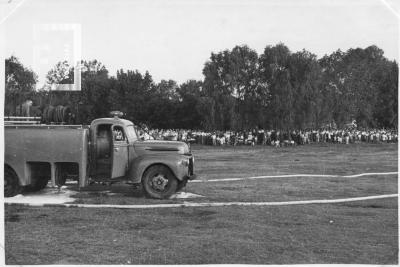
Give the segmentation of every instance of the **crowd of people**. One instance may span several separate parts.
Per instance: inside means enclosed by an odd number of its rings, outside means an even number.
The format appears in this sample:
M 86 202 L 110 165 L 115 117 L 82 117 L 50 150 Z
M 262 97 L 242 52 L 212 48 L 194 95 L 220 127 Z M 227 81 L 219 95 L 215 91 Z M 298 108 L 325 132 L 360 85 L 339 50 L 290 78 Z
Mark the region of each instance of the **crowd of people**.
M 397 130 L 374 129 L 370 130 L 349 129 L 323 129 L 291 130 L 272 130 L 254 129 L 250 131 L 218 131 L 212 132 L 185 130 L 168 130 L 152 129 L 150 130 L 142 131 L 142 139 L 148 139 L 182 141 L 189 143 L 193 143 L 205 145 L 219 146 L 230 145 L 270 145 L 279 147 L 283 146 L 302 145 L 313 143 L 323 143 L 321 142 L 331 143 L 346 144 L 363 142 L 372 143 L 394 143 L 398 141 L 398 134 Z

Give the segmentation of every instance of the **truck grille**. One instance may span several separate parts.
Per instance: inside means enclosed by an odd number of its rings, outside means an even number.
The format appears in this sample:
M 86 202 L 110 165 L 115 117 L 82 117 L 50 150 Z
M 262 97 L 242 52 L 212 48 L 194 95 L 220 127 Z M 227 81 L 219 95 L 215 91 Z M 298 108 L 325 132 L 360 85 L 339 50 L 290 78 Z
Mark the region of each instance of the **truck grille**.
M 192 157 L 190 158 L 189 159 L 189 169 L 188 167 L 189 171 L 189 175 L 193 175 L 194 171 L 193 157 Z

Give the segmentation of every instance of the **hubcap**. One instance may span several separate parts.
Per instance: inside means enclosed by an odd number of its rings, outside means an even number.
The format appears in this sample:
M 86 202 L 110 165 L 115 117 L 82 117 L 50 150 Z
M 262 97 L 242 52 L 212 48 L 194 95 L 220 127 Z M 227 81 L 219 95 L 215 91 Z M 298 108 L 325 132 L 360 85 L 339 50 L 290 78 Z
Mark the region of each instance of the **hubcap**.
M 166 190 L 165 189 L 168 183 L 168 179 L 163 175 L 162 174 L 158 174 L 154 176 L 151 181 L 151 185 L 155 190 L 160 191 Z

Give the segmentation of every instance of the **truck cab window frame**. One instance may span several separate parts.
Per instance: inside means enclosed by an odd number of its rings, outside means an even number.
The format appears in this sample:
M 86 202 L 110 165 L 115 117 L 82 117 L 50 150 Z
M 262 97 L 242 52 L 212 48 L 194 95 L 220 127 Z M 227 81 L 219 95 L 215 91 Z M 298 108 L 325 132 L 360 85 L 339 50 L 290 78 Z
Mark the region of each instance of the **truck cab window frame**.
M 128 125 L 126 128 L 126 134 L 129 141 L 130 142 L 134 142 L 138 140 L 138 136 L 136 131 L 133 125 Z
M 124 127 L 118 125 L 114 125 L 112 128 L 113 140 L 115 142 L 127 142 L 127 138 L 124 129 Z

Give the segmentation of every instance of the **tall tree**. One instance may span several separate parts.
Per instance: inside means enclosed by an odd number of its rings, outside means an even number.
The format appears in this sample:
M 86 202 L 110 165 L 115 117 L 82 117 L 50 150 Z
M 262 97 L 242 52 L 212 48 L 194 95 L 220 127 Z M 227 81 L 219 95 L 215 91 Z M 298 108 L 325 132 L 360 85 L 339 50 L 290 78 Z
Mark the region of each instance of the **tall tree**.
M 340 127 L 355 118 L 359 126 L 366 127 L 376 127 L 379 123 L 374 118 L 374 114 L 381 90 L 382 83 L 388 69 L 388 61 L 384 58 L 382 50 L 375 46 L 371 46 L 364 49 L 360 48 L 350 49 L 344 53 L 340 51 L 338 51 L 328 56 L 323 57 L 320 61 L 323 73 L 323 83 L 328 93 L 326 97 L 330 95 L 333 100 L 330 104 L 333 110 L 332 115 L 333 119 Z
M 57 85 L 64 84 L 74 84 L 74 69 L 69 65 L 68 61 L 60 61 L 50 70 L 48 72 L 46 76 L 46 83 L 42 89 L 48 91 L 48 99 L 46 105 L 55 105 L 53 106 L 62 105 L 71 105 L 71 95 L 77 93 L 71 93 L 66 91 L 60 90 Z
M 37 76 L 34 72 L 23 65 L 15 56 L 5 59 L 5 98 L 6 108 L 5 113 L 9 115 L 22 114 L 22 103 L 26 100 L 31 97 L 34 92 L 37 80 Z M 17 111 L 18 104 L 21 110 Z M 11 105 L 7 104 L 11 102 Z
M 179 97 L 179 101 L 177 106 L 176 119 L 178 128 L 195 129 L 200 129 L 202 120 L 205 120 L 204 116 L 200 113 L 198 108 L 201 104 L 200 100 L 202 93 L 202 81 L 190 80 L 182 84 L 181 84 L 177 90 Z
M 290 73 L 289 69 L 291 53 L 289 49 L 283 44 L 281 43 L 275 46 L 267 46 L 264 51 L 264 53 L 260 55 L 260 78 L 263 84 L 265 101 L 267 106 L 266 116 L 268 121 L 266 124 L 273 128 L 283 128 L 292 127 L 294 115 L 293 106 L 294 98 L 292 85 L 290 79 Z
M 58 62 L 53 69 L 49 71 L 46 77 L 46 84 L 45 88 L 50 96 L 49 104 L 54 106 L 59 105 L 70 106 L 75 114 L 77 122 L 82 123 L 88 123 L 95 118 L 107 116 L 109 115 L 110 107 L 111 105 L 109 101 L 110 87 L 110 81 L 106 67 L 100 62 L 96 60 L 86 61 L 82 60 L 80 65 L 81 77 L 81 91 L 73 91 L 51 90 L 52 85 L 57 84 L 70 84 L 74 83 L 74 68 L 69 65 L 67 61 Z M 45 96 L 44 91 L 40 95 Z
M 376 77 L 378 80 L 378 86 L 379 90 L 377 98 L 375 104 L 373 118 L 375 122 L 374 124 L 379 127 L 392 128 L 397 128 L 398 122 L 398 84 L 399 70 L 398 65 L 396 61 L 387 61 L 385 65 L 381 69 Z
M 60 61 L 49 71 L 48 72 L 46 76 L 46 82 L 48 86 L 51 86 L 55 84 L 70 84 L 74 83 L 74 74 L 73 69 L 74 68 L 69 65 L 68 61 Z
M 320 89 L 323 96 L 322 103 L 319 108 L 320 112 L 319 115 L 320 121 L 325 125 L 335 121 L 337 122 L 344 121 L 347 113 L 346 107 L 348 103 L 343 103 L 341 100 L 341 96 L 343 93 L 344 70 L 345 71 L 343 60 L 345 53 L 340 50 L 337 50 L 330 55 L 326 55 L 318 61 L 321 68 L 321 85 Z
M 293 123 L 295 128 L 301 128 L 318 127 L 320 124 L 320 116 L 321 111 L 318 107 L 322 105 L 322 100 L 323 96 L 320 90 L 321 72 L 316 55 L 313 54 L 305 50 L 290 55 L 290 60 L 289 69 L 291 85 L 293 89 L 293 105 L 291 108 L 294 112 L 294 119 Z
M 111 88 L 110 101 L 112 108 L 120 110 L 126 114 L 128 119 L 138 123 L 149 123 L 149 111 L 157 108 L 158 106 L 150 103 L 151 95 L 155 93 L 154 84 L 151 75 L 147 72 L 143 75 L 138 71 L 130 71 L 132 70 L 125 71 L 121 69 L 117 71 L 117 76 L 111 80 Z
M 254 116 L 247 107 L 251 106 L 256 103 L 257 96 L 260 92 L 258 74 L 258 56 L 255 51 L 246 46 L 237 46 L 230 50 L 226 50 L 217 54 L 212 53 L 210 59 L 205 65 L 203 69 L 205 95 L 209 97 L 213 97 L 215 101 L 215 107 L 214 120 L 216 128 L 223 129 L 250 127 L 255 123 Z M 253 114 L 257 111 L 252 110 Z
M 157 94 L 162 98 L 174 101 L 177 101 L 179 97 L 178 94 L 177 89 L 178 91 L 178 84 L 173 80 L 161 80 L 159 83 L 154 86 L 155 92 Z
M 109 77 L 107 68 L 100 62 L 96 60 L 81 61 L 81 92 L 77 92 L 77 94 L 73 94 L 72 98 L 74 102 L 74 108 L 78 114 L 79 120 L 83 123 L 87 123 L 96 118 L 109 116 L 109 112 L 111 111 L 111 101 L 110 97 L 111 91 L 111 81 Z

